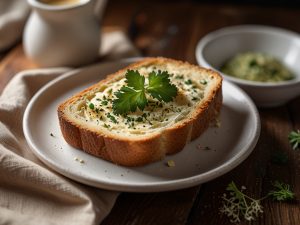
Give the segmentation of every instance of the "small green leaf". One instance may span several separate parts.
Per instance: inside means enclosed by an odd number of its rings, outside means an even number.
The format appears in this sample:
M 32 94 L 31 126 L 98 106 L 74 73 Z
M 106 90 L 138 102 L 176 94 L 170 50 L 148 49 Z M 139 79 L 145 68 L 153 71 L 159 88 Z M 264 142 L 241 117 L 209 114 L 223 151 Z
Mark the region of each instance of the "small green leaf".
M 179 75 L 175 76 L 175 79 L 183 79 L 185 77 L 182 75 Z
M 95 107 L 93 103 L 90 103 L 89 106 L 89 108 L 93 110 Z
M 143 120 L 143 118 L 141 117 L 139 117 L 135 120 L 138 122 L 142 122 Z
M 201 80 L 200 82 L 201 84 L 206 85 L 207 83 L 207 81 L 205 80 Z
M 119 90 L 119 91 L 115 93 L 117 99 L 113 100 L 113 110 L 116 115 L 123 114 L 125 114 L 129 112 L 135 112 L 138 107 L 141 110 L 143 110 L 147 104 L 147 100 L 144 92 L 142 91 L 137 91 L 131 88 L 124 86 Z
M 149 86 L 147 87 L 147 91 L 149 92 L 152 97 L 157 99 L 160 101 L 168 102 L 172 101 L 175 96 L 176 98 L 177 93 L 177 89 L 175 85 L 171 84 L 169 79 L 169 75 L 167 71 L 162 71 L 164 72 L 158 71 L 158 73 L 157 73 L 153 71 L 149 75 Z
M 188 85 L 191 85 L 192 83 L 193 82 L 189 79 L 184 82 L 184 83 Z
M 144 76 L 140 75 L 140 73 L 136 70 L 137 71 L 132 70 L 128 70 L 125 76 L 126 78 L 126 82 L 129 88 L 130 87 L 131 87 L 136 90 L 144 90 L 145 78 Z
M 108 103 L 108 101 L 106 100 L 104 100 L 100 103 L 103 105 L 107 105 Z

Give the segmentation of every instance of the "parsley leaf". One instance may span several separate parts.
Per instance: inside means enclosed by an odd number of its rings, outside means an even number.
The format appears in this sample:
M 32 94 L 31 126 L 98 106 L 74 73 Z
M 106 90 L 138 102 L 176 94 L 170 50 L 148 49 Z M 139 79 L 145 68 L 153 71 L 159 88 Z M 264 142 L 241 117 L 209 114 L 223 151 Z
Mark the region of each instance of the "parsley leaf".
M 132 70 L 128 70 L 125 76 L 126 78 L 126 82 L 129 88 L 130 87 L 131 87 L 136 90 L 140 90 L 144 91 L 145 79 L 145 77 L 141 75 L 140 74 L 136 69 L 136 71 Z
M 177 94 L 177 89 L 175 85 L 171 84 L 169 79 L 169 75 L 167 71 L 162 71 L 164 72 L 158 71 L 158 73 L 157 73 L 153 71 L 149 75 L 149 86 L 147 87 L 147 91 L 149 92 L 152 97 L 158 99 L 159 101 L 170 102 Z
M 124 86 L 120 89 L 120 90 L 115 93 L 116 98 L 118 99 L 113 100 L 113 106 L 114 114 L 118 115 L 121 114 L 125 114 L 131 111 L 131 112 L 135 112 L 137 108 L 137 107 L 142 110 L 144 109 L 147 104 L 147 100 L 144 91 L 138 90 L 140 91 L 136 91 L 135 89 Z
M 114 93 L 117 98 L 113 102 L 113 110 L 115 115 L 123 114 L 123 115 L 129 112 L 134 112 L 138 109 L 143 110 L 148 105 L 148 101 L 146 95 L 146 93 L 159 100 L 160 101 L 168 102 L 172 100 L 177 94 L 177 90 L 176 86 L 170 83 L 169 74 L 165 71 L 158 71 L 158 73 L 154 72 L 150 72 L 148 79 L 148 85 L 146 85 L 145 78 L 137 71 L 132 70 L 128 70 L 125 75 L 127 86 L 123 86 L 121 89 Z

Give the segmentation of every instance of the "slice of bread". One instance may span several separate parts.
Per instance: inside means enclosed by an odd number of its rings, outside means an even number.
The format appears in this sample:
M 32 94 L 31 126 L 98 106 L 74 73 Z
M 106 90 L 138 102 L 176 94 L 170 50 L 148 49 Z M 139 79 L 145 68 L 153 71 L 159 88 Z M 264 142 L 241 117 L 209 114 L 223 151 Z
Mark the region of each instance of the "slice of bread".
M 179 61 L 165 58 L 146 58 L 110 75 L 105 79 L 70 98 L 58 107 L 58 116 L 62 133 L 66 141 L 72 146 L 93 155 L 123 166 L 139 166 L 163 159 L 167 155 L 181 151 L 188 142 L 200 136 L 218 116 L 222 103 L 222 78 L 217 72 Z M 178 89 L 177 96 L 170 103 L 160 102 L 150 96 L 148 106 L 142 111 L 131 112 L 126 115 L 114 115 L 111 102 L 117 97 L 113 94 L 125 84 L 125 75 L 128 70 L 138 70 L 140 74 L 146 77 L 153 71 L 167 71 L 170 75 L 170 80 Z

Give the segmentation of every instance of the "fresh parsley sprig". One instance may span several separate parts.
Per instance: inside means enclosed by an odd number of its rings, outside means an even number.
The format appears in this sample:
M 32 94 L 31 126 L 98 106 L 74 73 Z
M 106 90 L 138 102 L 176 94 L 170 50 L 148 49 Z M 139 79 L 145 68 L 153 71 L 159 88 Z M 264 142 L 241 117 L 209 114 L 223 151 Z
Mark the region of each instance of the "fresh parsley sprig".
M 240 191 L 237 187 L 233 181 L 229 183 L 226 189 L 229 193 L 229 195 L 223 194 L 222 198 L 223 202 L 222 201 L 222 206 L 219 211 L 224 214 L 230 218 L 230 222 L 234 223 L 238 223 L 244 219 L 248 221 L 255 220 L 259 215 L 259 214 L 263 213 L 263 206 L 261 205 L 261 201 L 269 197 L 270 197 L 274 200 L 279 201 L 284 201 L 293 199 L 296 195 L 291 190 L 289 185 L 278 181 L 276 181 L 272 184 L 275 189 L 270 191 L 265 197 L 259 199 L 255 199 L 250 197 L 243 192 L 247 188 L 243 186 Z
M 299 148 L 300 146 L 300 130 L 296 131 L 289 132 L 291 133 L 288 136 L 289 141 L 292 146 L 293 149 L 295 150 Z
M 115 94 L 116 98 L 113 102 L 113 110 L 115 115 L 124 114 L 130 112 L 134 112 L 138 109 L 143 110 L 148 104 L 147 94 L 148 94 L 160 101 L 169 102 L 177 95 L 177 89 L 175 85 L 171 84 L 169 77 L 170 76 L 167 71 L 151 72 L 148 77 L 148 82 L 146 82 L 146 78 L 137 71 L 132 70 L 128 70 L 125 75 L 127 85 L 122 87 Z
M 230 222 L 235 223 L 239 223 L 243 218 L 248 221 L 254 220 L 261 213 L 263 213 L 263 208 L 259 200 L 254 199 L 248 196 L 242 191 L 246 189 L 247 188 L 243 187 L 242 186 L 242 190 L 239 190 L 233 181 L 229 183 L 226 189 L 229 193 L 228 197 L 227 194 L 223 194 L 222 198 L 223 200 L 223 205 L 220 209 L 220 212 L 226 215 L 230 218 Z
M 272 197 L 274 201 L 275 200 L 280 201 L 291 200 L 293 199 L 295 194 L 292 192 L 289 185 L 278 181 L 275 181 L 273 185 L 275 189 L 275 190 L 270 191 L 268 194 L 268 196 Z

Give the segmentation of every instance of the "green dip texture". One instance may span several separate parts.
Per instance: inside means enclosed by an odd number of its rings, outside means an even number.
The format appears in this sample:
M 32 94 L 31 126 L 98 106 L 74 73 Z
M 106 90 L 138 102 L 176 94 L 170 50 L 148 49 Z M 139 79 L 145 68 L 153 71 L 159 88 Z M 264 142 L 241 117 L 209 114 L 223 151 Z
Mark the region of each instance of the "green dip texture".
M 276 82 L 294 79 L 294 75 L 277 59 L 269 55 L 263 53 L 251 52 L 247 52 L 238 54 L 228 61 L 221 69 L 222 72 L 228 75 L 242 79 L 254 81 L 265 82 Z

